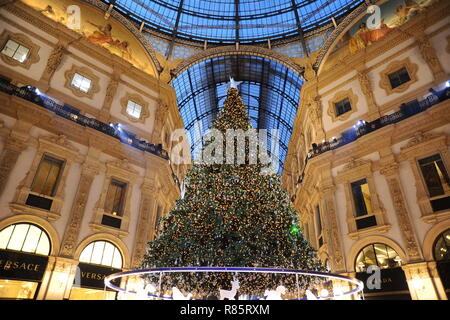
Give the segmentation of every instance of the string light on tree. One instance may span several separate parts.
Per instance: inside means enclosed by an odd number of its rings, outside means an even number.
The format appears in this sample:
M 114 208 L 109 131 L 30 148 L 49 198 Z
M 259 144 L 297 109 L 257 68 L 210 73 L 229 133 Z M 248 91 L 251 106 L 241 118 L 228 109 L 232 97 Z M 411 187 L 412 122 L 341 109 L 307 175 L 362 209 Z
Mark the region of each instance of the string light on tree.
M 264 163 L 248 164 L 249 155 L 247 145 L 244 150 L 246 154 L 244 164 L 224 164 L 196 163 L 188 172 L 185 179 L 185 190 L 184 197 L 178 200 L 169 214 L 161 220 L 161 231 L 158 238 L 150 242 L 142 264 L 142 268 L 179 267 L 256 267 L 298 269 L 318 271 L 324 271 L 315 251 L 305 239 L 300 229 L 296 211 L 292 208 L 287 192 L 281 187 L 280 178 L 277 174 L 261 174 Z M 176 286 L 185 297 L 189 293 L 199 298 L 218 294 L 220 288 L 230 290 L 230 283 L 236 280 L 233 275 L 226 273 L 193 274 L 184 273 L 163 277 L 164 290 L 170 290 Z M 241 130 L 246 131 L 251 128 L 250 119 L 237 88 L 240 83 L 231 78 L 223 108 L 213 123 L 212 128 L 222 132 L 225 140 L 225 133 L 227 129 Z M 288 290 L 297 291 L 296 278 L 285 274 L 246 274 L 239 277 L 239 295 L 264 295 L 266 290 L 274 290 L 281 285 Z M 302 286 L 308 283 L 309 279 L 300 279 Z M 224 141 L 223 155 L 225 159 L 226 147 Z M 204 148 L 212 141 L 205 141 Z

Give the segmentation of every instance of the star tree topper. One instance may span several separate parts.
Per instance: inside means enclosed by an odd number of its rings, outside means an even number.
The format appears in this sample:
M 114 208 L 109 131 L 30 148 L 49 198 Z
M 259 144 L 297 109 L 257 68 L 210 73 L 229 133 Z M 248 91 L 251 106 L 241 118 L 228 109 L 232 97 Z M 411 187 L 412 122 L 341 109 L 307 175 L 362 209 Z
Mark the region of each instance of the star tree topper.
M 242 81 L 235 81 L 233 77 L 228 78 L 230 79 L 230 83 L 226 86 L 229 88 L 233 88 L 238 89 L 238 85 L 242 83 Z

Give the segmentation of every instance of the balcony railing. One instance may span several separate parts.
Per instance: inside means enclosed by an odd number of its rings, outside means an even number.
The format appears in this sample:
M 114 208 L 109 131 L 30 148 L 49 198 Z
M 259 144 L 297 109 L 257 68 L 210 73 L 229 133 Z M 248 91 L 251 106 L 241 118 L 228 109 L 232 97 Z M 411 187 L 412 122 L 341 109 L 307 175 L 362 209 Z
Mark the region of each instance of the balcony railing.
M 323 143 L 318 145 L 314 145 L 305 159 L 304 169 L 305 168 L 309 159 L 316 157 L 328 151 L 333 150 L 348 144 L 372 132 L 389 125 L 394 124 L 422 112 L 435 105 L 450 98 L 450 88 L 446 86 L 446 88 L 440 91 L 435 91 L 430 88 L 431 95 L 420 101 L 416 99 L 401 105 L 400 110 L 391 114 L 383 116 L 371 122 L 359 121 L 351 128 L 341 133 L 341 137 L 333 139 L 332 141 Z M 297 185 L 302 182 L 304 175 L 304 170 L 303 171 L 298 178 Z
M 31 86 L 18 87 L 12 84 L 7 80 L 0 78 L 0 91 L 10 95 L 13 95 L 31 102 L 52 112 L 59 116 L 83 126 L 91 128 L 109 136 L 119 140 L 123 143 L 143 151 L 150 153 L 167 160 L 169 159 L 167 151 L 163 150 L 161 145 L 155 145 L 147 142 L 136 137 L 136 135 L 117 127 L 117 125 L 109 124 L 104 123 L 94 118 L 87 117 L 79 113 L 70 107 L 59 104 L 55 101 L 45 95 L 39 93 L 37 89 Z

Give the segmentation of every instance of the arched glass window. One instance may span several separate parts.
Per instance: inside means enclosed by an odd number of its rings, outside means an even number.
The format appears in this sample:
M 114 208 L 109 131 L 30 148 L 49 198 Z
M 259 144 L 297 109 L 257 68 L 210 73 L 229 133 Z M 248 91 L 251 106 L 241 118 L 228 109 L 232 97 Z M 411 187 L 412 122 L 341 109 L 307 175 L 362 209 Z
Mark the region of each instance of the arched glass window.
M 9 226 L 0 231 L 0 249 L 14 250 L 19 251 L 41 255 L 49 255 L 51 247 L 49 238 L 46 232 L 40 228 L 32 224 L 24 223 L 18 223 Z
M 392 268 L 401 266 L 401 259 L 395 250 L 388 246 L 384 244 L 380 243 L 375 243 L 367 246 L 360 251 L 356 259 L 355 265 L 355 269 L 359 272 L 363 272 L 371 265 L 375 265 L 383 269 Z
M 436 261 L 450 261 L 450 228 L 442 233 L 438 236 L 435 242 L 434 249 L 434 256 Z
M 80 256 L 80 262 L 100 265 L 107 266 L 119 269 L 123 268 L 122 267 L 122 257 L 120 252 L 116 246 L 109 242 L 105 241 L 95 241 L 86 246 L 82 252 Z

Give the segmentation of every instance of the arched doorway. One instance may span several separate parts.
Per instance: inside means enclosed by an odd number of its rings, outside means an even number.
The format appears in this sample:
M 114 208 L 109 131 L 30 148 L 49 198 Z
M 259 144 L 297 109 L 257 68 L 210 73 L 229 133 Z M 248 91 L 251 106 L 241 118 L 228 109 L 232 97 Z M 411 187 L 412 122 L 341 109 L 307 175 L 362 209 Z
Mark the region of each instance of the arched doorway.
M 433 252 L 434 258 L 437 263 L 437 269 L 448 298 L 450 297 L 450 229 L 448 229 L 441 233 L 436 239 L 433 248 Z
M 48 256 L 51 251 L 51 242 L 49 236 L 43 229 L 36 225 L 28 223 L 17 223 L 8 226 L 0 231 L 0 299 L 36 299 L 48 262 Z
M 382 243 L 372 243 L 361 249 L 357 255 L 355 262 L 356 278 L 364 282 L 364 293 L 365 299 L 372 300 L 410 300 L 411 298 L 405 274 L 401 267 L 402 262 L 400 256 L 394 249 L 387 245 Z
M 112 300 L 116 299 L 116 292 L 105 289 L 104 282 L 104 278 L 110 274 L 122 271 L 123 263 L 123 257 L 118 247 L 109 241 L 99 240 L 90 243 L 83 249 L 78 260 L 80 261 L 69 298 L 71 300 Z

